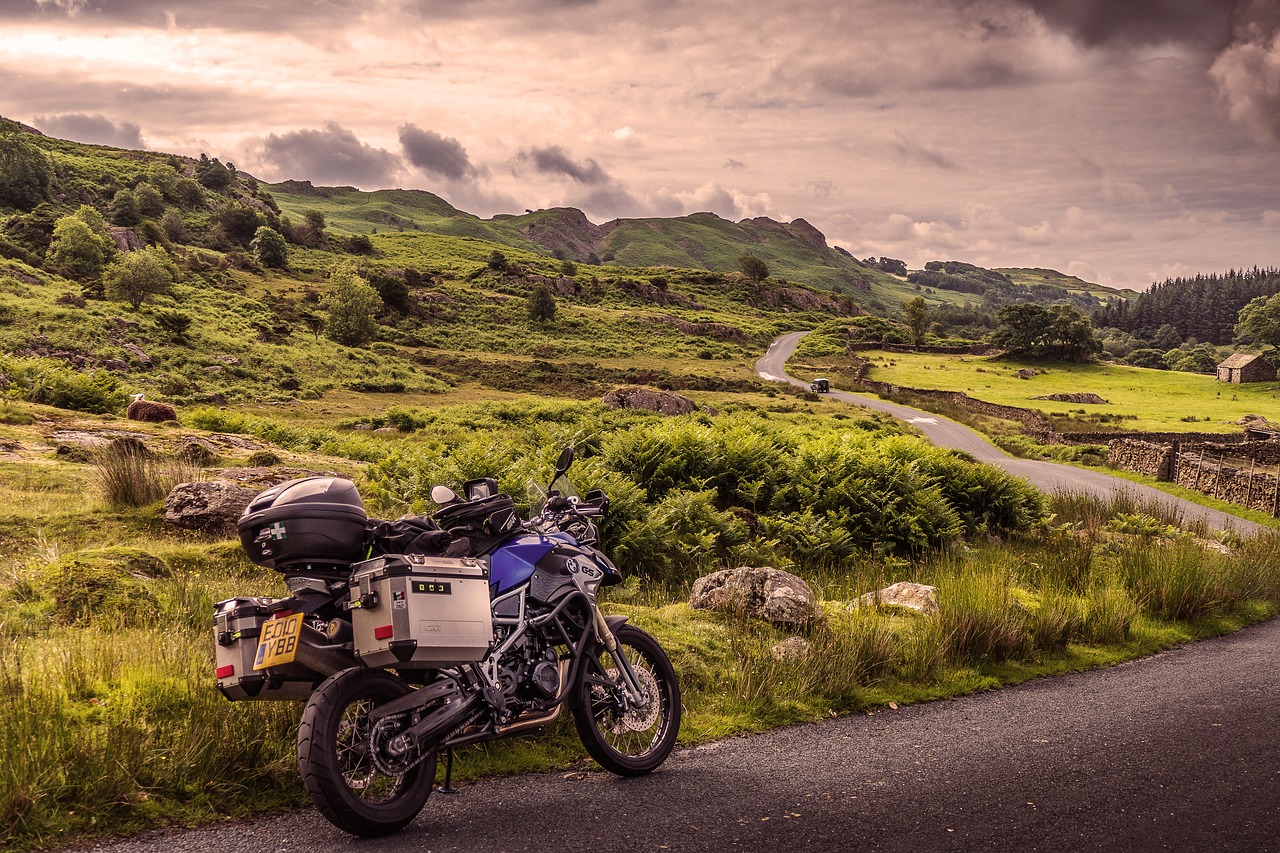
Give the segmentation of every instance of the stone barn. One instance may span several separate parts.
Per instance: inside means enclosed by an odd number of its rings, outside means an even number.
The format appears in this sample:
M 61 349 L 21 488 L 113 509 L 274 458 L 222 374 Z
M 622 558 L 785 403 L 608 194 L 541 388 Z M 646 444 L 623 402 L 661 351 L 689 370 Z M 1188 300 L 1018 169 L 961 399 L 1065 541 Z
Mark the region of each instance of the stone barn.
M 1235 353 L 1217 366 L 1217 377 L 1219 381 L 1237 384 L 1256 382 L 1277 381 L 1277 371 L 1273 366 L 1259 355 L 1243 353 Z

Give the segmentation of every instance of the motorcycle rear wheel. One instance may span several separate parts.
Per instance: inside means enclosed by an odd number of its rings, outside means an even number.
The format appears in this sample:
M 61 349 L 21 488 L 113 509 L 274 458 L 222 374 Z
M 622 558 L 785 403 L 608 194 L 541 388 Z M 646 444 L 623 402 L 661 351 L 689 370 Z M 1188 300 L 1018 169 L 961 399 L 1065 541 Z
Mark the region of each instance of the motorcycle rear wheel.
M 314 804 L 328 821 L 346 832 L 365 837 L 383 836 L 398 831 L 413 820 L 424 806 L 434 783 L 436 756 L 434 750 L 426 760 L 400 775 L 389 775 L 378 768 L 369 753 L 370 725 L 367 714 L 374 708 L 410 692 L 410 687 L 388 672 L 348 669 L 331 676 L 313 693 L 303 714 L 298 733 L 298 760 L 303 783 Z
M 652 636 L 632 625 L 624 625 L 615 631 L 615 637 L 648 697 L 648 703 L 639 707 L 629 706 L 617 666 L 605 649 L 597 648 L 585 662 L 573 715 L 579 737 L 591 756 L 604 768 L 620 776 L 637 776 L 650 773 L 666 759 L 675 745 L 681 718 L 680 688 L 674 670 L 665 652 Z

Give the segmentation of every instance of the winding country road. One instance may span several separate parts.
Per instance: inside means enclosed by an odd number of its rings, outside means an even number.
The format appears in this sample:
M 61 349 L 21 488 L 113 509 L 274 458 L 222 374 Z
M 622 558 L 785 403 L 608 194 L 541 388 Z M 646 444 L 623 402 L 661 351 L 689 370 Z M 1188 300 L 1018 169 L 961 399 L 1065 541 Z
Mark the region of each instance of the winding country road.
M 996 465 L 1027 480 L 1042 491 L 1080 493 L 1102 497 L 1118 492 L 1130 493 L 1144 503 L 1153 503 L 1188 520 L 1200 519 L 1213 529 L 1232 529 L 1244 535 L 1253 535 L 1269 530 L 1262 525 L 1170 495 L 1157 489 L 1118 478 L 1102 472 L 1038 460 L 1021 459 L 1010 456 L 974 431 L 943 416 L 884 401 L 874 396 L 831 391 L 829 396 L 840 401 L 889 414 L 916 427 L 935 445 L 965 451 L 981 461 Z M 805 332 L 786 334 L 774 341 L 755 367 L 757 374 L 765 379 L 808 388 L 810 383 L 793 378 L 786 373 L 785 366 Z

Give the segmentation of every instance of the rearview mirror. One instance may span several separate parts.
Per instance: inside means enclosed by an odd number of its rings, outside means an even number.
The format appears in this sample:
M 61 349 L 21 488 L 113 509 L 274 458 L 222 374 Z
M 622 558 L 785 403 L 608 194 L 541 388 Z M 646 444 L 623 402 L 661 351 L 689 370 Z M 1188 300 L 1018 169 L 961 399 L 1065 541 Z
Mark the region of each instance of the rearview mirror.
M 460 497 L 450 488 L 443 485 L 437 485 L 431 488 L 430 496 L 432 501 L 439 505 L 446 505 L 458 501 Z

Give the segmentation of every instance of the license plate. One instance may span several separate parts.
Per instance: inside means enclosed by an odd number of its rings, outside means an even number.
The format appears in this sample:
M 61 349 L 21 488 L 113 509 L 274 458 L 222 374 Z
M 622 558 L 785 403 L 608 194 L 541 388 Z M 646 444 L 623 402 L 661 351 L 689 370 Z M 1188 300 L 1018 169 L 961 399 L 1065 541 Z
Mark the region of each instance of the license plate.
M 268 620 L 262 624 L 260 638 L 253 667 L 255 671 L 275 666 L 285 665 L 294 661 L 300 636 L 304 613 L 298 613 L 284 618 Z

